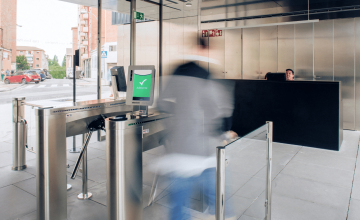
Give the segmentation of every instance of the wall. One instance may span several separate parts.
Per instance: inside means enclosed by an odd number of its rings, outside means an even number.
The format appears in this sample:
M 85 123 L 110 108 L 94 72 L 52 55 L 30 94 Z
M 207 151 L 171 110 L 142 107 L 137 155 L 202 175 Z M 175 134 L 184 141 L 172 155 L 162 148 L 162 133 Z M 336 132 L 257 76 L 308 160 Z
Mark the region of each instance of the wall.
M 263 79 L 266 72 L 285 72 L 285 69 L 290 68 L 295 71 L 295 76 L 297 80 L 320 80 L 341 81 L 342 87 L 342 95 L 344 106 L 344 129 L 353 129 L 360 130 L 360 22 L 360 18 L 346 18 L 348 19 L 325 20 L 315 23 L 309 23 L 263 27 L 236 29 L 223 29 L 223 37 L 209 38 L 209 57 L 215 59 L 222 60 L 220 66 L 213 66 L 209 63 L 209 70 L 213 72 L 218 78 L 241 79 Z

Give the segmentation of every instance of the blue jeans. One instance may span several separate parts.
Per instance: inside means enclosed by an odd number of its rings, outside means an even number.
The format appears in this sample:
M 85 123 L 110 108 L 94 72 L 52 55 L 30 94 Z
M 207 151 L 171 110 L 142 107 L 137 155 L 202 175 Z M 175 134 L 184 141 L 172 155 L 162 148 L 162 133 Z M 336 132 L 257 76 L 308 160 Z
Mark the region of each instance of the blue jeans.
M 211 168 L 203 171 L 200 176 L 191 177 L 187 178 L 177 177 L 172 177 L 175 181 L 171 187 L 170 192 L 170 202 L 175 205 L 171 211 L 170 216 L 170 220 L 181 220 L 188 219 L 191 217 L 185 213 L 183 209 L 184 206 L 188 207 L 189 201 L 194 185 L 197 185 L 203 181 L 204 191 L 204 196 L 208 202 L 209 210 L 209 214 L 215 215 L 215 209 L 216 187 L 216 168 Z

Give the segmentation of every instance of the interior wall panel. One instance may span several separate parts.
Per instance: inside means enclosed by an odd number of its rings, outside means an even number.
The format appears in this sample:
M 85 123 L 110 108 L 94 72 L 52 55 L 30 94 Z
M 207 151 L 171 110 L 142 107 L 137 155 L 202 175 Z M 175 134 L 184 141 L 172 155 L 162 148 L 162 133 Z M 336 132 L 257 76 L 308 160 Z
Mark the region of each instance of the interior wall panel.
M 212 63 L 210 59 L 209 65 L 209 69 L 210 73 L 213 78 L 218 78 L 222 79 L 225 78 L 225 37 L 226 33 L 224 31 L 222 35 L 223 36 L 213 37 L 209 37 L 209 58 L 213 60 L 213 62 Z
M 277 63 L 278 65 L 277 57 L 278 59 L 277 52 L 277 47 L 278 49 L 277 40 L 277 35 L 278 35 L 277 31 L 278 27 L 276 26 L 272 26 L 268 27 L 261 27 L 260 30 L 260 77 L 263 78 L 267 72 L 277 72 Z
M 333 81 L 334 77 L 333 60 L 333 42 L 334 38 L 333 33 L 333 20 L 324 20 L 326 21 L 321 21 L 317 23 L 314 23 L 314 76 L 315 80 L 328 80 Z
M 360 130 L 360 18 L 356 18 L 355 21 L 355 36 L 356 38 L 355 43 L 356 41 L 355 47 L 356 51 L 355 56 L 355 66 L 356 70 L 355 75 L 356 73 L 355 84 L 355 128 L 356 130 Z
M 295 27 L 295 68 L 294 70 L 296 79 L 307 80 L 313 80 L 313 23 L 305 23 L 303 24 L 296 24 Z
M 225 31 L 225 78 L 228 79 L 241 79 L 241 29 L 230 29 Z
M 354 49 L 355 45 L 354 18 L 350 19 L 340 19 L 334 20 L 334 77 L 335 81 L 341 81 L 342 87 L 343 109 L 343 125 L 344 129 L 354 129 L 355 127 L 354 123 L 355 117 L 354 89 Z
M 243 31 L 243 79 L 259 79 L 260 75 L 260 28 L 244 28 Z
M 294 69 L 295 65 L 294 60 L 294 25 L 281 25 L 279 26 L 278 27 L 278 72 L 285 72 L 286 69 L 291 68 L 289 69 Z

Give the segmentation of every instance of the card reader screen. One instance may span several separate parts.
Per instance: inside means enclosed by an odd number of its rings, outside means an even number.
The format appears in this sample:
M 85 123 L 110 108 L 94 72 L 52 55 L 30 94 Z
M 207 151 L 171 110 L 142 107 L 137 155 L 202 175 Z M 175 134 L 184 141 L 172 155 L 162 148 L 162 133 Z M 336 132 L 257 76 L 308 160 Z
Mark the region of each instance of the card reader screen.
M 133 77 L 133 100 L 144 101 L 148 101 L 150 100 L 151 90 L 152 70 L 134 70 Z

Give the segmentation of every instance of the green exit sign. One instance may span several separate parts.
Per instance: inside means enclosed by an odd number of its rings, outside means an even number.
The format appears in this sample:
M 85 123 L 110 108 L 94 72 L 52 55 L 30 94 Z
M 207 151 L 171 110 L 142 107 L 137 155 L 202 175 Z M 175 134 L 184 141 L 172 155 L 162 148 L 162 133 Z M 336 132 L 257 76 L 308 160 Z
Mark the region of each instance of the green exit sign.
M 133 18 L 139 20 L 144 20 L 144 13 L 139 12 L 135 11 L 133 13 Z

